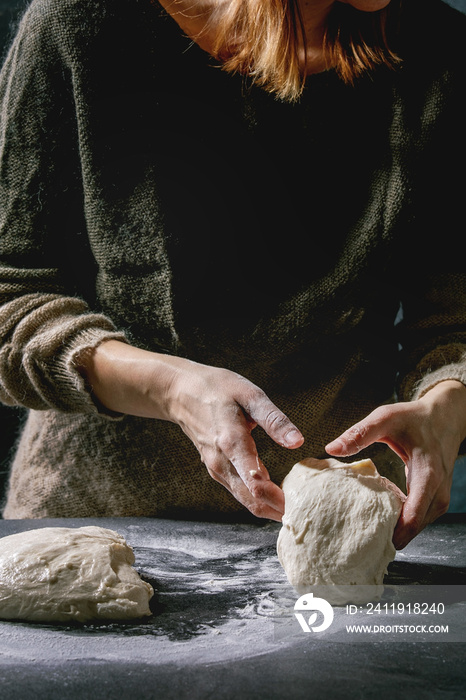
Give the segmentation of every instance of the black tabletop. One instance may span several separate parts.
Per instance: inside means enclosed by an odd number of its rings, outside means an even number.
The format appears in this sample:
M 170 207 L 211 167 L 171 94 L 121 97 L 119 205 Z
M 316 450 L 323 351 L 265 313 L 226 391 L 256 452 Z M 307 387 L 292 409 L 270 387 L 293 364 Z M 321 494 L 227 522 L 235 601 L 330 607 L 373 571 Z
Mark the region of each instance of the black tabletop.
M 425 529 L 390 565 L 384 594 L 378 606 L 333 607 L 334 620 L 324 632 L 303 631 L 294 615 L 294 605 L 299 597 L 287 582 L 276 556 L 277 524 L 224 524 L 142 519 L 97 519 L 0 521 L 0 536 L 38 527 L 98 525 L 120 531 L 135 551 L 137 571 L 155 587 L 151 618 L 140 622 L 79 625 L 30 624 L 23 622 L 0 621 L 0 697 L 4 700 L 53 700 L 57 698 L 113 698 L 117 696 L 141 699 L 222 698 L 407 698 L 464 698 L 466 694 L 466 528 L 464 515 L 447 518 Z

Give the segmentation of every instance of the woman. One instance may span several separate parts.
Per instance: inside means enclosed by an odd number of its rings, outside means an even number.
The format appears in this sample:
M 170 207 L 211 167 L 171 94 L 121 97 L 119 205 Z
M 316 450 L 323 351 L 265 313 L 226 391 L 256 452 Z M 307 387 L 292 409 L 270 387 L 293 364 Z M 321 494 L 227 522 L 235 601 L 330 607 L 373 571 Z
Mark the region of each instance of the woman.
M 447 508 L 454 462 L 466 433 L 465 299 L 462 257 L 453 236 L 461 199 L 451 160 L 464 153 L 462 87 L 465 67 L 459 48 L 465 30 L 463 18 L 436 0 L 277 1 L 266 4 L 254 0 L 134 2 L 119 0 L 34 0 L 24 17 L 2 73 L 2 265 L 0 387 L 2 401 L 31 409 L 14 460 L 4 517 L 116 516 L 239 517 L 246 509 L 256 516 L 281 520 L 284 504 L 279 483 L 295 461 L 304 456 L 368 454 L 385 474 L 400 484 L 399 457 L 405 464 L 408 496 L 393 539 L 399 549 Z M 441 231 L 441 239 L 429 244 L 425 233 Z

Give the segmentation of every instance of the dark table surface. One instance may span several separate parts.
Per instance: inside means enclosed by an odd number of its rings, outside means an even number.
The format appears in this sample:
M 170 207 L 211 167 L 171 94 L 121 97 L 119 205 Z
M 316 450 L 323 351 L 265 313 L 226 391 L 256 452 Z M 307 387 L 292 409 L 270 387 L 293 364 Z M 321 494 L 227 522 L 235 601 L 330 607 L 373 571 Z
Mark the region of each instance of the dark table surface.
M 390 565 L 380 612 L 370 615 L 366 605 L 351 616 L 345 607 L 334 607 L 334 622 L 325 632 L 304 634 L 293 614 L 297 595 L 288 584 L 276 556 L 277 524 L 243 525 L 140 519 L 97 519 L 0 521 L 0 536 L 39 527 L 98 525 L 121 532 L 135 551 L 137 571 L 153 585 L 156 592 L 151 604 L 154 616 L 141 622 L 77 625 L 34 624 L 6 621 L 0 622 L 0 699 L 7 700 L 134 697 L 143 700 L 154 698 L 268 698 L 462 698 L 466 698 L 466 521 L 464 515 L 452 516 L 425 529 Z M 352 634 L 346 631 L 347 624 L 383 625 L 388 633 Z M 415 613 L 415 604 L 425 601 L 446 606 L 443 613 Z M 426 632 L 421 626 L 449 626 L 449 633 Z

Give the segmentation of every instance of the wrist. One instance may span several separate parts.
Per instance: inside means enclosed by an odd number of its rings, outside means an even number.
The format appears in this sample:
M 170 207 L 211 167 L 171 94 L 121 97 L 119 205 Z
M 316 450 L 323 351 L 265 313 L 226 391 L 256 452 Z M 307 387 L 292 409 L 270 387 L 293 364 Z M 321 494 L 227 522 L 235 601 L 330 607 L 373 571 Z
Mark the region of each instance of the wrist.
M 177 369 L 171 363 L 171 357 L 138 348 L 117 340 L 109 340 L 103 342 L 90 352 L 86 352 L 78 358 L 79 370 L 84 377 L 96 401 L 109 411 L 143 417 L 158 418 L 169 420 L 169 390 Z
M 434 408 L 441 413 L 445 422 L 458 433 L 460 443 L 466 439 L 466 386 L 458 380 L 450 379 L 439 382 L 430 389 L 418 400 L 431 405 Z

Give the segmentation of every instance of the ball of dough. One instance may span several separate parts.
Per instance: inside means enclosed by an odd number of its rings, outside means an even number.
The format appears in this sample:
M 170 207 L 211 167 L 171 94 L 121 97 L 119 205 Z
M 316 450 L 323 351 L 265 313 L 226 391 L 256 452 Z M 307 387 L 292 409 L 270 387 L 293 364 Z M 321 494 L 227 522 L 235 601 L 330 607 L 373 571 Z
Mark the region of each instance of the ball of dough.
M 310 458 L 297 463 L 285 478 L 282 485 L 285 496 L 285 511 L 277 543 L 278 558 L 291 584 L 299 594 L 311 592 L 336 605 L 379 600 L 383 592 L 383 578 L 389 563 L 395 558 L 395 549 L 392 543 L 393 532 L 400 513 L 404 496 L 397 487 L 379 474 L 371 460 L 364 460 L 348 464 L 332 459 L 319 460 Z
M 93 526 L 79 528 L 49 527 L 14 534 L 0 539 L 0 618 L 34 621 L 77 621 L 82 622 L 101 619 L 133 619 L 151 615 L 148 603 L 154 592 L 149 583 L 143 581 L 132 566 L 135 560 L 133 551 L 120 534 L 111 530 Z

